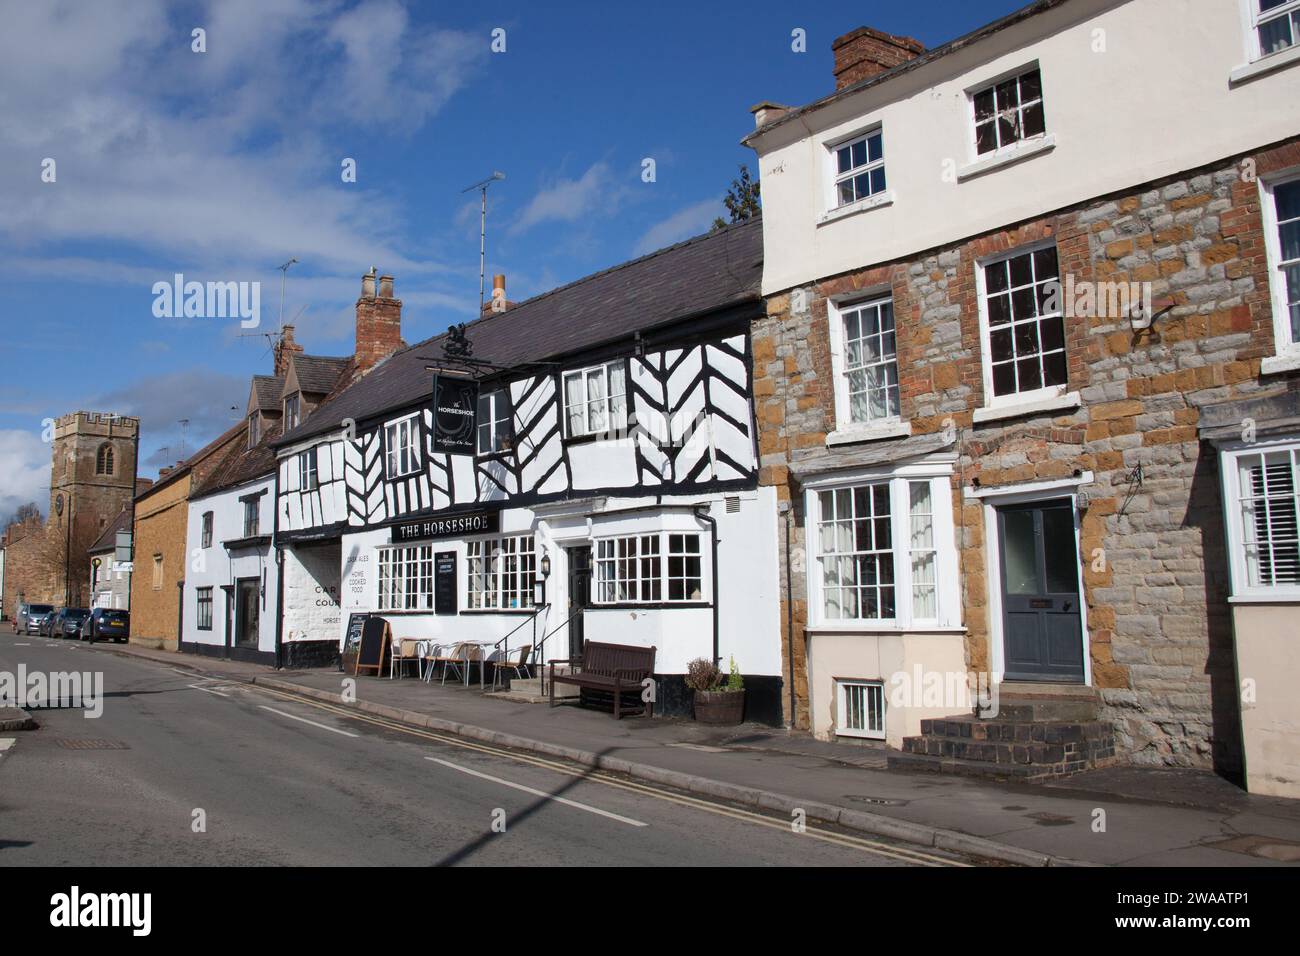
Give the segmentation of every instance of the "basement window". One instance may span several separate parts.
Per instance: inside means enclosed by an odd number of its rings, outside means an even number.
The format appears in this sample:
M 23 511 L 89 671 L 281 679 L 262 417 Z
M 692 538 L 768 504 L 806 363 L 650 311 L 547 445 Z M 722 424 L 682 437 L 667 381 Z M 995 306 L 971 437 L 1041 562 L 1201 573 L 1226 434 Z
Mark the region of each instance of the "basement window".
M 837 714 L 836 735 L 876 739 L 885 739 L 885 703 L 883 682 L 878 681 L 838 680 L 837 685 Z

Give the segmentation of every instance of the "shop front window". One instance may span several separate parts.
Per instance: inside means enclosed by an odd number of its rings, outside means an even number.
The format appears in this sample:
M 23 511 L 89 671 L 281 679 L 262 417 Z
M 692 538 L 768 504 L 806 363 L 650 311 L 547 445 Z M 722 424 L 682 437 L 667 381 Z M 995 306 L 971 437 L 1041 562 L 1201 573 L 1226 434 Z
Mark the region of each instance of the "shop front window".
M 467 542 L 467 603 L 470 610 L 491 609 L 514 610 L 532 607 L 536 571 L 536 552 L 534 535 L 524 535 L 472 540 Z

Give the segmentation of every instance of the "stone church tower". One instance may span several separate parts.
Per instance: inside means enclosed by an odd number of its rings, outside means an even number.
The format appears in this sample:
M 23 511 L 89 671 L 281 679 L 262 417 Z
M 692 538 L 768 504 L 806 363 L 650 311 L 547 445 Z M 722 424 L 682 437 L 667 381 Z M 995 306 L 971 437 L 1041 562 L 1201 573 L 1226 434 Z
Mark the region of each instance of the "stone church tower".
M 55 422 L 52 446 L 50 505 L 47 518 L 48 552 L 55 579 L 53 599 L 83 606 L 88 597 L 89 562 L 87 550 L 133 499 L 136 485 L 136 467 L 140 420 L 111 414 L 80 411 L 62 416 Z

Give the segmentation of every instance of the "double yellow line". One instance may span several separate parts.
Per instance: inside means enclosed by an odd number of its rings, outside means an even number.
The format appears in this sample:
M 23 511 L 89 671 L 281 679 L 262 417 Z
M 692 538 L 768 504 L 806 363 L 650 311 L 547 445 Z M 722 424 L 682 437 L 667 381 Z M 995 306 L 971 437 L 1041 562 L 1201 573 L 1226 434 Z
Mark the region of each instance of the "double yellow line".
M 385 718 L 363 713 L 341 705 L 333 705 L 259 684 L 252 684 L 256 690 L 319 709 L 350 720 L 360 721 L 410 736 L 426 739 L 540 768 L 572 777 L 578 777 L 618 789 L 798 836 L 810 837 L 817 840 L 914 865 L 933 867 L 966 867 L 970 864 L 951 858 L 908 848 L 806 826 L 801 833 L 795 833 L 792 823 L 757 813 L 663 790 L 637 782 L 618 778 L 599 770 L 579 770 L 569 765 L 416 728 Z

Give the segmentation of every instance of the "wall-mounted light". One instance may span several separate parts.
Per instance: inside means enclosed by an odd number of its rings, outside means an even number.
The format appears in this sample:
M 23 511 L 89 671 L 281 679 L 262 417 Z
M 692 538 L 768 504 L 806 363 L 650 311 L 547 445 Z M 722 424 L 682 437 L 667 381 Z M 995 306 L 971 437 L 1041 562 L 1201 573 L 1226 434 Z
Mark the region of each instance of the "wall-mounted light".
M 548 553 L 545 549 L 541 559 L 540 566 L 541 573 L 544 579 L 549 578 L 552 569 L 551 564 L 551 560 Z
M 546 604 L 546 581 L 551 573 L 551 561 L 548 552 L 544 545 L 543 554 L 539 563 L 540 576 L 534 579 L 533 600 L 535 606 L 542 606 Z

